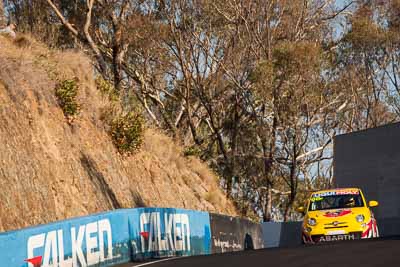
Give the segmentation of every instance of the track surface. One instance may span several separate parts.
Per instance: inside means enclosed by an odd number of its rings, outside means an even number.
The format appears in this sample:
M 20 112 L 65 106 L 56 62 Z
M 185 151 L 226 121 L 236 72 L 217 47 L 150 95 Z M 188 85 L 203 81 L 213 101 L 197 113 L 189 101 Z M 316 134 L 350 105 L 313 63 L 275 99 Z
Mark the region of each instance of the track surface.
M 270 249 L 213 255 L 209 256 L 199 256 L 183 258 L 178 258 L 166 261 L 149 263 L 148 267 L 213 267 L 222 266 L 237 267 L 241 266 L 250 267 L 256 266 L 291 267 L 336 267 L 340 266 L 363 267 L 373 267 L 380 266 L 391 267 L 400 266 L 400 238 L 394 239 L 364 240 L 358 241 L 334 243 L 321 245 L 298 247 L 300 248 Z M 131 263 L 122 265 L 119 267 L 126 267 L 135 266 L 135 264 Z M 142 263 L 136 263 L 139 267 Z

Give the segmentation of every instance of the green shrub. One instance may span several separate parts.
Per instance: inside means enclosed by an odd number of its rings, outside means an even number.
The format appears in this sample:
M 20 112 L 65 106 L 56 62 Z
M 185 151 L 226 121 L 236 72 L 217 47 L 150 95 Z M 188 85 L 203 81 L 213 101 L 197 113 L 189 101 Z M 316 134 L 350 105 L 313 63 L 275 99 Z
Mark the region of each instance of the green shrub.
M 118 92 L 112 84 L 104 79 L 100 76 L 98 76 L 95 81 L 97 89 L 100 91 L 103 96 L 107 96 L 108 97 L 110 101 L 118 101 L 119 97 L 119 93 Z
M 184 156 L 194 156 L 199 157 L 201 156 L 201 152 L 200 148 L 199 148 L 195 146 L 189 146 L 191 147 L 186 147 L 183 152 Z
M 112 138 L 114 144 L 121 154 L 129 154 L 134 152 L 140 148 L 143 142 L 144 133 L 145 129 L 145 125 L 144 120 L 141 114 L 137 112 L 130 112 L 126 113 L 121 113 L 115 116 L 110 122 L 110 134 Z
M 76 79 L 68 79 L 62 81 L 57 84 L 55 92 L 59 104 L 63 111 L 65 116 L 69 118 L 71 118 L 78 114 L 80 109 L 79 105 L 76 100 L 79 88 L 78 83 Z

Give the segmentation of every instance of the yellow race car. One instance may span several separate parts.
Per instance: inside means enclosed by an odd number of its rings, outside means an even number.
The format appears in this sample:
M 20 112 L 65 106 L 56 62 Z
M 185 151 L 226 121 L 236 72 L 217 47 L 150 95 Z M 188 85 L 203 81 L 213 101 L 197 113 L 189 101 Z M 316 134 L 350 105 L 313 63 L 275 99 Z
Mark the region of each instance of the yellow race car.
M 344 188 L 340 189 L 333 189 L 314 192 L 311 195 L 305 206 L 298 208 L 298 211 L 304 215 L 302 227 L 302 239 L 305 244 L 358 239 L 379 237 L 377 223 L 372 211 L 370 208 L 378 206 L 378 201 L 369 201 L 368 206 L 361 190 L 357 188 Z

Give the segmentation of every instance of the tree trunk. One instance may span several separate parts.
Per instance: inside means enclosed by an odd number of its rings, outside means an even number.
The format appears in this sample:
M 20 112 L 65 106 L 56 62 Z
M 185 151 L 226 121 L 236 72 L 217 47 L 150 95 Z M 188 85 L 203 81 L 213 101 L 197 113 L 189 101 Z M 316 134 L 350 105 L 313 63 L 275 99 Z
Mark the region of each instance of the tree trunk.
M 263 137 L 262 147 L 263 145 L 264 167 L 264 175 L 266 180 L 267 186 L 267 201 L 265 205 L 264 212 L 264 216 L 263 221 L 271 221 L 272 217 L 272 192 L 274 184 L 272 179 L 273 171 L 273 160 L 275 148 L 276 136 L 277 123 L 278 123 L 276 116 L 274 116 L 272 130 L 272 137 L 271 137 L 269 146 L 267 149 L 266 141 Z
M 7 20 L 5 14 L 4 4 L 3 0 L 0 0 L 0 28 L 2 28 L 6 27 L 7 24 Z
M 266 200 L 264 208 L 263 220 L 264 222 L 268 222 L 272 220 L 272 186 L 269 182 L 267 185 Z
M 285 208 L 284 213 L 284 220 L 285 222 L 289 221 L 290 217 L 290 211 L 294 203 L 295 198 L 293 197 L 295 197 L 292 192 L 289 197 L 289 199 L 288 203 Z
M 123 78 L 122 75 L 122 66 L 124 54 L 124 49 L 122 41 L 122 28 L 117 19 L 113 17 L 113 28 L 115 33 L 113 38 L 112 57 L 113 66 L 114 84 L 115 89 L 119 92 L 121 89 L 121 82 Z
M 294 203 L 297 193 L 298 181 L 298 177 L 296 173 L 297 165 L 297 159 L 296 161 L 298 154 L 297 155 L 296 140 L 296 135 L 294 135 L 293 140 L 294 145 L 293 148 L 292 162 L 290 168 L 290 194 L 288 203 L 285 209 L 284 216 L 284 220 L 285 222 L 289 220 L 290 216 L 290 211 Z

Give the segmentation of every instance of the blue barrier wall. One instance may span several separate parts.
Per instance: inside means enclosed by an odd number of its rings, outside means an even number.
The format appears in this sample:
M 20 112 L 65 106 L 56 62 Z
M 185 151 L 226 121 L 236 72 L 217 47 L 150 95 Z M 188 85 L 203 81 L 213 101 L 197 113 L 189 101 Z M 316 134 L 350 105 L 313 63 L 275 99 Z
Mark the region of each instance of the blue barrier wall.
M 135 210 L 129 214 L 129 227 L 131 239 L 132 253 L 133 260 L 137 261 L 149 258 L 156 258 L 170 256 L 183 256 L 211 254 L 211 248 L 210 218 L 208 212 L 202 212 L 179 209 L 153 208 L 143 208 Z
M 28 228 L 17 231 L 0 234 L 0 267 L 25 267 L 34 265 L 23 262 L 26 259 L 42 255 L 42 266 L 104 266 L 111 263 L 119 263 L 128 261 L 130 258 L 128 216 L 129 210 L 121 210 L 119 211 L 104 213 L 86 217 L 76 218 L 46 225 Z
M 34 265 L 23 261 L 38 256 L 42 256 L 42 266 L 64 267 L 87 266 L 103 266 L 148 258 L 178 255 L 194 255 L 211 254 L 211 241 L 209 213 L 178 209 L 150 208 L 119 210 L 85 217 L 77 218 L 0 234 L 0 267 L 30 267 Z

